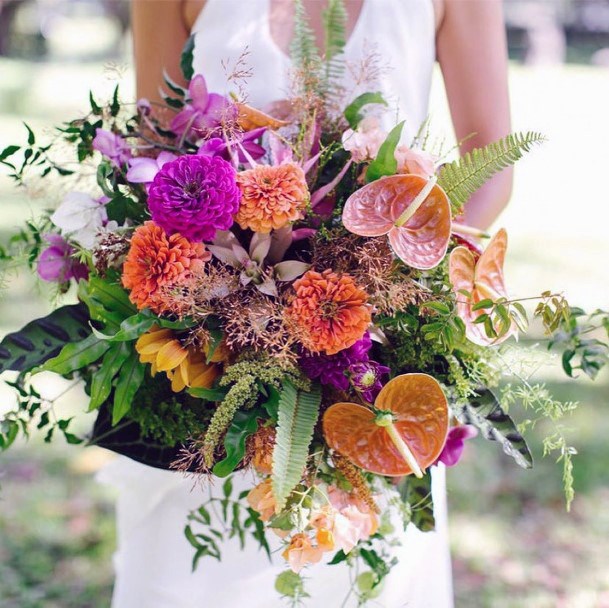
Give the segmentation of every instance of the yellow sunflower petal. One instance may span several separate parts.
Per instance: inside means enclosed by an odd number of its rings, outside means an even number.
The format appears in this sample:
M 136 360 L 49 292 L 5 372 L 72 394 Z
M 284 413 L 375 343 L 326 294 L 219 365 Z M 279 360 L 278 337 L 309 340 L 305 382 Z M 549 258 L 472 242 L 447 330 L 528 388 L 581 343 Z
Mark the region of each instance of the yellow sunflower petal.
M 215 379 L 219 376 L 217 366 L 201 364 L 196 366 L 196 368 L 191 370 L 191 386 L 194 388 L 211 388 Z
M 144 334 L 136 341 L 136 351 L 141 354 L 147 354 L 156 353 L 162 346 L 173 338 L 173 334 L 171 330 L 167 329 L 157 331 Z
M 180 343 L 177 339 L 174 339 L 164 345 L 158 352 L 156 361 L 158 371 L 165 371 L 172 370 L 179 366 L 182 361 L 187 357 L 188 352 Z

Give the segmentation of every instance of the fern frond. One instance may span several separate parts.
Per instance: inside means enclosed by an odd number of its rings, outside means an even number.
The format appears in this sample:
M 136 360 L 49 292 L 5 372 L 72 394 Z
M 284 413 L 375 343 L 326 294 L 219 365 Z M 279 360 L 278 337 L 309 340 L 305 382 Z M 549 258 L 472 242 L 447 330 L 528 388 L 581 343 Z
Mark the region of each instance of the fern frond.
M 347 14 L 343 0 L 329 0 L 328 6 L 323 15 L 324 32 L 325 42 L 325 76 L 326 86 L 330 86 L 332 82 L 337 80 L 342 76 L 345 66 L 343 53 L 346 43 L 346 28 Z
M 276 439 L 273 455 L 272 487 L 278 510 L 283 508 L 291 492 L 301 480 L 308 456 L 314 429 L 318 418 L 321 396 L 319 390 L 314 388 L 310 393 L 298 390 L 291 383 L 286 381 L 281 392 L 278 408 L 278 419 Z
M 536 144 L 542 143 L 545 139 L 542 134 L 535 132 L 511 134 L 482 148 L 477 148 L 466 154 L 458 160 L 444 165 L 440 171 L 437 183 L 444 189 L 452 204 L 454 214 L 460 213 L 463 206 L 475 192 L 495 174 L 516 162 Z
M 298 68 L 305 69 L 309 69 L 313 66 L 319 65 L 321 61 L 317 47 L 313 30 L 311 28 L 302 0 L 294 0 L 295 4 L 294 25 L 294 29 L 293 38 L 290 47 L 290 56 L 293 62 Z

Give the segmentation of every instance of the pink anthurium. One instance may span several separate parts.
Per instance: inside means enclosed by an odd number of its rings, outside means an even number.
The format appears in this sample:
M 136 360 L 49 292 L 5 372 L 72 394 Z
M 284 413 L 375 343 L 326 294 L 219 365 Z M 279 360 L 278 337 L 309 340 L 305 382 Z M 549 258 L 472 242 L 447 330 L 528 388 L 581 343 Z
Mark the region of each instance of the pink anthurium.
M 411 174 L 384 177 L 365 186 L 350 196 L 345 205 L 342 218 L 344 225 L 350 232 L 362 236 L 379 236 L 387 234 L 393 251 L 404 263 L 414 268 L 425 270 L 437 266 L 445 256 L 451 233 L 451 213 L 449 201 L 445 193 L 436 183 L 435 176 L 428 180 L 421 176 Z
M 472 310 L 477 303 L 486 299 L 496 301 L 501 298 L 507 298 L 507 291 L 505 286 L 503 268 L 507 246 L 507 232 L 502 228 L 495 235 L 478 259 L 471 250 L 463 246 L 456 247 L 450 254 L 449 269 L 449 278 L 457 297 L 457 310 L 466 327 L 466 335 L 469 340 L 479 345 L 499 344 L 517 332 L 517 326 L 513 321 L 507 332 L 496 338 L 488 336 L 482 323 L 476 323 L 476 319 L 486 311 L 482 309 Z M 471 294 L 471 299 L 464 295 L 464 291 Z

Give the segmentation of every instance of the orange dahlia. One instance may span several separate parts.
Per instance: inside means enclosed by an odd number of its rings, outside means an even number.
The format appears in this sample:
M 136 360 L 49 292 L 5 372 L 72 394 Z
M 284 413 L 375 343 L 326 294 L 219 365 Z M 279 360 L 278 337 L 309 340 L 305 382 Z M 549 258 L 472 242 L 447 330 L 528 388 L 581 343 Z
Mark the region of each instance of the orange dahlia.
M 266 166 L 260 165 L 252 169 L 237 173 L 237 183 L 241 191 L 241 201 L 239 210 L 235 218 L 236 222 L 244 229 L 248 228 L 256 232 L 267 233 L 274 229 L 278 229 L 292 222 L 302 218 L 302 212 L 310 198 L 304 172 L 299 166 L 293 163 L 286 163 L 276 166 Z
M 168 236 L 164 230 L 151 220 L 136 229 L 131 239 L 130 248 L 123 269 L 122 281 L 124 286 L 131 290 L 130 299 L 139 309 L 148 308 L 157 313 L 166 312 L 167 308 L 163 298 L 163 289 L 174 285 L 178 285 L 202 267 L 203 263 L 211 259 L 211 254 L 202 243 L 192 243 L 178 233 Z
M 302 334 L 304 344 L 311 352 L 324 352 L 331 355 L 349 347 L 362 338 L 371 321 L 371 312 L 367 300 L 367 294 L 357 286 L 352 277 L 346 274 L 339 275 L 328 269 L 321 273 L 311 270 L 293 284 L 297 295 L 288 307 L 288 315 Z

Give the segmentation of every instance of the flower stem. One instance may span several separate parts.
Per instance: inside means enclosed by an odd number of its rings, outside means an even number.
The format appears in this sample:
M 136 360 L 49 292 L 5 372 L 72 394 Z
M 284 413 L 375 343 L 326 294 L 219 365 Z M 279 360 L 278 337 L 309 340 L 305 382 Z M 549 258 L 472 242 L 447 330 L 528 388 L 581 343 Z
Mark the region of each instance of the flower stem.
M 426 199 L 431 192 L 437 181 L 437 176 L 433 175 L 421 190 L 412 202 L 397 219 L 394 224 L 397 227 L 402 227 L 416 212 Z

